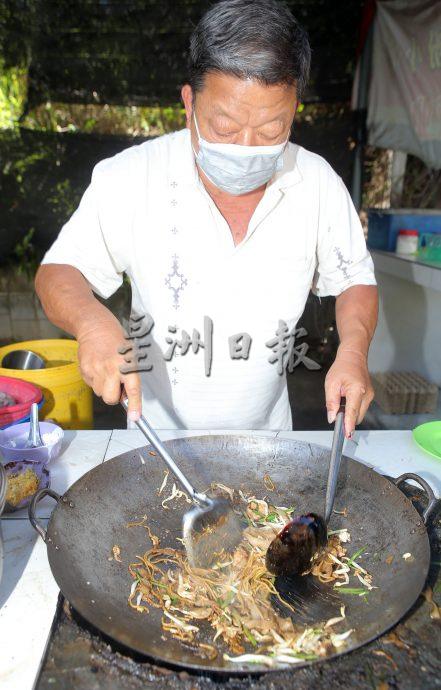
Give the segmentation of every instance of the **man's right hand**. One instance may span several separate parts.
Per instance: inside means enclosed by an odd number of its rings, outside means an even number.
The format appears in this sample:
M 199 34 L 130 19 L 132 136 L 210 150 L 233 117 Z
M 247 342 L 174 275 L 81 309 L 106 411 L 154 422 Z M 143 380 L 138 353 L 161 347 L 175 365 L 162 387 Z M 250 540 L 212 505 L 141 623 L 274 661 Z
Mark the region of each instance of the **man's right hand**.
M 129 419 L 136 421 L 141 413 L 141 384 L 137 373 L 121 374 L 119 367 L 126 364 L 124 357 L 117 351 L 123 342 L 130 344 L 125 338 L 122 326 L 110 310 L 96 299 L 88 282 L 79 270 L 67 264 L 44 264 L 38 270 L 35 282 L 36 291 L 49 320 L 75 337 L 79 343 L 79 361 L 81 374 L 88 385 L 108 404 L 116 404 L 120 401 L 123 386 L 128 398 Z
M 110 405 L 118 404 L 121 398 L 123 387 L 128 398 L 128 417 L 132 422 L 140 418 L 142 404 L 142 394 L 140 381 L 138 373 L 121 374 L 119 367 L 126 364 L 123 355 L 119 354 L 118 349 L 123 343 L 131 344 L 124 336 L 122 328 L 112 320 L 97 323 L 77 335 L 79 346 L 79 363 L 82 376 L 85 381 L 104 402 Z

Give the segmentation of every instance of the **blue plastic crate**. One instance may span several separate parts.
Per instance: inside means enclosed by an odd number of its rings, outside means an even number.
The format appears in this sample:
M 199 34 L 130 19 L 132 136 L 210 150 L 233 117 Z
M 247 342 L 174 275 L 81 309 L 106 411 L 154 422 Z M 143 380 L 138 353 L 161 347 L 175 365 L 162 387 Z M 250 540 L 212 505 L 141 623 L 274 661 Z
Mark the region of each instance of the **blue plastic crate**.
M 420 236 L 424 233 L 441 233 L 441 211 L 437 210 L 399 209 L 368 209 L 368 232 L 367 243 L 369 248 L 395 252 L 398 232 L 402 229 L 419 231 Z

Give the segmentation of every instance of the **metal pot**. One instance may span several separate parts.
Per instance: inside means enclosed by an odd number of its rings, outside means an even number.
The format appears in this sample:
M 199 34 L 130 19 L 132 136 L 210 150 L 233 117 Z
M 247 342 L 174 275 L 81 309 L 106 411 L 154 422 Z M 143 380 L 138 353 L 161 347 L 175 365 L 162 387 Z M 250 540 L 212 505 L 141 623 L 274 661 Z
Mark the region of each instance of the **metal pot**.
M 181 536 L 181 518 L 187 504 L 174 500 L 165 511 L 156 492 L 164 479 L 164 466 L 146 447 L 125 453 L 96 467 L 81 478 L 61 497 L 49 489 L 36 494 L 30 507 L 31 522 L 46 542 L 51 569 L 63 594 L 80 614 L 102 632 L 126 646 L 155 660 L 197 670 L 240 674 L 267 671 L 263 666 L 232 665 L 222 659 L 222 652 L 228 650 L 220 644 L 218 657 L 213 661 L 201 660 L 196 653 L 173 638 L 165 636 L 161 626 L 162 611 L 151 608 L 150 614 L 140 614 L 129 608 L 127 601 L 132 581 L 126 566 L 151 547 L 144 528 L 127 528 L 128 523 L 139 521 L 146 515 L 152 531 L 161 538 L 161 545 L 179 548 L 176 538 Z M 350 554 L 368 544 L 362 562 L 373 576 L 376 587 L 367 598 L 343 597 L 338 591 L 310 577 L 280 580 L 277 585 L 296 608 L 295 621 L 299 623 L 318 623 L 339 614 L 341 603 L 347 604 L 347 625 L 354 630 L 343 653 L 362 646 L 392 627 L 412 606 L 424 586 L 430 563 L 430 547 L 424 523 L 437 503 L 427 483 L 414 475 L 403 475 L 393 483 L 357 461 L 343 457 L 334 509 L 346 508 L 348 516 L 332 515 L 330 529 L 348 527 L 352 538 Z M 213 481 L 222 481 L 229 486 L 260 497 L 267 496 L 274 505 L 295 505 L 297 512 L 323 512 L 329 450 L 316 445 L 275 438 L 224 435 L 176 439 L 165 444 L 194 483 L 205 488 Z M 429 495 L 429 504 L 422 518 L 397 486 L 407 478 L 415 479 Z M 44 495 L 51 495 L 57 502 L 46 531 L 35 518 L 35 506 Z M 111 558 L 113 545 L 120 546 L 122 563 Z M 262 479 L 269 474 L 276 487 L 270 493 Z M 211 641 L 211 629 L 201 627 L 204 642 Z M 402 559 L 409 552 L 412 558 Z
M 14 350 L 4 356 L 1 365 L 4 368 L 18 370 L 28 370 L 45 368 L 45 362 L 40 356 L 33 352 L 28 350 Z

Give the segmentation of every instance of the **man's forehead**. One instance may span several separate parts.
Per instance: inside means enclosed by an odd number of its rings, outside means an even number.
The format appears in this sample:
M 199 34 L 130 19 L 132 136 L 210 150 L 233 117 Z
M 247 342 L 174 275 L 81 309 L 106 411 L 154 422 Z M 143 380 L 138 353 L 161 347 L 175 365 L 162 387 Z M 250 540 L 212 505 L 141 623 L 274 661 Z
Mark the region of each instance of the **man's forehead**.
M 292 109 L 296 103 L 296 89 L 294 85 L 277 84 L 273 85 L 266 85 L 251 79 L 242 79 L 233 75 L 222 73 L 208 73 L 204 81 L 204 85 L 197 97 L 201 96 L 205 107 L 214 115 L 229 116 L 233 113 L 241 110 L 251 109 L 262 112 L 267 112 L 277 118 L 278 112 L 283 113 Z

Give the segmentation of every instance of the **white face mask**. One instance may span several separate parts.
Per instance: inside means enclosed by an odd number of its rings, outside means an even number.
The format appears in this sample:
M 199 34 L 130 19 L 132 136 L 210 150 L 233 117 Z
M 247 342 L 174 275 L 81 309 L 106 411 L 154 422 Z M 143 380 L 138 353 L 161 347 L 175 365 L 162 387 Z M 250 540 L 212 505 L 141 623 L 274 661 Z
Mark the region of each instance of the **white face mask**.
M 201 138 L 195 114 L 194 117 L 195 125 L 198 136 L 199 150 L 195 155 L 197 163 L 208 178 L 212 182 L 220 189 L 232 195 L 242 195 L 252 191 L 267 183 L 277 171 L 281 170 L 283 166 L 283 154 L 288 138 L 282 144 L 263 146 L 249 146 L 234 144 L 212 143 Z

